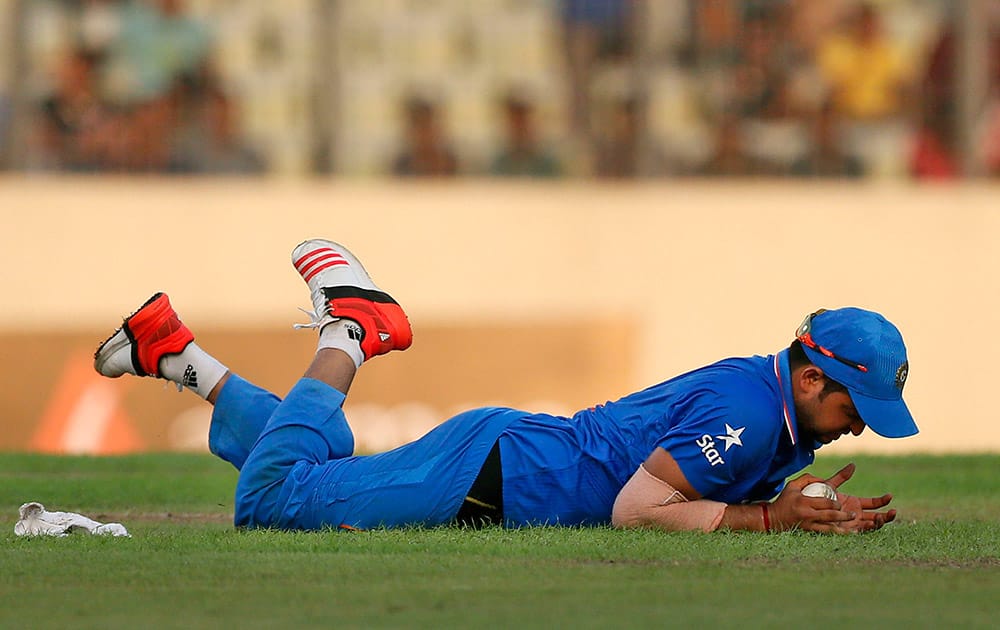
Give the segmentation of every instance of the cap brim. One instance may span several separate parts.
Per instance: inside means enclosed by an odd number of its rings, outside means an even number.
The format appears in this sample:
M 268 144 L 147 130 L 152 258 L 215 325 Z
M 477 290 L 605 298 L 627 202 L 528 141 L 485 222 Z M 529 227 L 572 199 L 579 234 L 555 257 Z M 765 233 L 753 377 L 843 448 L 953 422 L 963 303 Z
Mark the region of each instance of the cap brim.
M 917 434 L 919 430 L 903 399 L 895 400 L 885 400 L 868 397 L 853 391 L 849 390 L 851 398 L 862 420 L 878 435 L 889 438 L 898 438 L 907 437 Z

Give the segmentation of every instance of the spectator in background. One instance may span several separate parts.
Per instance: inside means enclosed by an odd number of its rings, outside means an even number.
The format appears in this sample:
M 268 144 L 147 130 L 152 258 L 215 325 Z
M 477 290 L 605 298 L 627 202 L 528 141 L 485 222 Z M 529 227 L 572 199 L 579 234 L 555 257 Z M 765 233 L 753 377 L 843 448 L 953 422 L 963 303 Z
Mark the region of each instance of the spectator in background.
M 635 97 L 626 97 L 613 104 L 607 124 L 601 126 L 603 133 L 597 136 L 594 166 L 594 175 L 601 178 L 632 178 L 640 175 L 641 101 Z
M 948 23 L 942 30 L 931 47 L 921 81 L 921 94 L 922 108 L 924 112 L 934 111 L 939 115 L 956 116 L 957 73 L 958 59 L 956 48 L 956 35 L 954 22 L 956 18 L 953 7 L 947 17 Z
M 929 170 L 959 170 L 956 156 L 949 159 L 950 165 L 938 163 L 937 168 L 931 169 L 931 157 L 948 151 L 952 156 L 956 155 L 958 112 L 957 104 L 959 55 L 957 49 L 958 39 L 955 22 L 959 7 L 949 4 L 947 20 L 930 52 L 922 79 L 922 109 L 924 113 L 923 125 L 916 139 L 911 171 L 915 176 L 930 175 Z M 1000 2 L 994 1 L 983 17 L 988 21 L 987 62 L 984 67 L 989 74 L 990 103 L 985 109 L 985 115 L 980 126 L 981 145 L 974 148 L 983 160 L 986 173 L 1000 174 Z
M 885 163 L 905 154 L 906 127 L 906 107 L 911 91 L 911 64 L 900 49 L 885 35 L 880 15 L 875 7 L 867 3 L 861 5 L 850 17 L 847 30 L 839 29 L 820 42 L 817 54 L 818 67 L 829 88 L 838 115 L 843 119 L 851 150 L 857 152 L 866 163 L 867 168 L 892 169 Z
M 920 126 L 914 135 L 909 164 L 910 175 L 919 180 L 948 180 L 958 176 L 960 169 L 956 151 L 958 143 L 957 129 L 958 109 L 956 101 L 958 56 L 956 49 L 955 6 L 948 9 L 947 23 L 931 48 L 924 71 L 921 84 L 921 114 Z
M 702 69 L 718 66 L 730 66 L 739 56 L 738 42 L 741 17 L 738 3 L 731 0 L 716 2 L 706 2 L 699 0 L 687 0 L 690 25 L 690 39 L 687 51 L 682 52 L 682 62 L 695 68 Z
M 162 173 L 167 171 L 170 163 L 170 152 L 171 140 L 177 127 L 178 113 L 178 102 L 172 92 L 161 97 L 148 100 L 131 108 L 127 117 L 127 139 L 121 146 L 122 150 L 119 154 L 116 166 L 124 171 L 134 173 Z
M 123 0 L 77 0 L 77 17 L 78 23 L 77 38 L 83 48 L 93 53 L 105 56 L 109 53 L 110 48 L 119 35 L 121 25 L 120 18 L 120 8 Z
M 101 127 L 95 129 L 93 134 L 109 138 L 103 147 L 99 166 L 100 170 L 109 172 L 132 173 L 160 173 L 169 171 L 171 142 L 178 127 L 179 98 L 176 91 L 172 90 L 163 96 L 115 108 L 114 116 Z
M 589 147 L 592 142 L 590 85 L 598 62 L 605 59 L 626 58 L 632 54 L 634 0 L 561 0 L 560 4 L 567 75 L 569 84 L 569 102 L 570 128 L 574 136 Z
M 810 62 L 808 55 L 787 36 L 788 26 L 792 19 L 788 4 L 784 2 L 758 2 L 745 2 L 743 27 L 740 33 L 738 55 L 729 80 L 732 96 L 732 107 L 740 117 L 745 151 L 759 161 L 768 163 L 768 170 L 777 173 L 786 173 L 801 156 L 809 150 L 808 126 L 801 115 L 804 108 L 802 95 L 793 88 L 794 75 Z
M 182 88 L 180 100 L 181 123 L 172 143 L 169 170 L 174 173 L 221 175 L 247 175 L 264 173 L 267 168 L 266 161 L 243 140 L 238 123 L 239 113 L 235 103 L 216 80 L 209 79 L 209 84 L 198 91 L 200 98 L 193 100 L 183 97 L 189 91 Z
M 142 102 L 162 97 L 169 93 L 179 77 L 200 74 L 207 62 L 211 45 L 211 31 L 205 23 L 188 15 L 182 0 L 133 0 L 121 4 L 117 36 L 108 47 L 109 79 L 117 99 L 129 102 Z
M 981 126 L 983 130 L 980 145 L 976 148 L 983 160 L 986 174 L 993 177 L 1000 178 L 1000 3 L 995 0 L 990 6 L 988 15 L 990 40 L 989 87 L 990 94 Z
M 733 70 L 733 85 L 740 115 L 746 118 L 770 119 L 783 116 L 785 112 L 783 92 L 787 81 L 784 55 L 780 52 L 781 43 L 778 36 L 777 14 L 772 12 L 753 12 L 744 20 L 739 39 L 738 57 Z
M 812 122 L 812 136 L 808 146 L 807 153 L 796 160 L 791 169 L 791 174 L 800 177 L 839 177 L 856 178 L 865 174 L 860 160 L 844 151 L 839 140 L 836 112 L 832 104 L 828 103 L 823 105 L 815 115 Z
M 538 143 L 534 117 L 535 111 L 531 102 L 522 96 L 512 93 L 503 101 L 503 110 L 506 138 L 506 146 L 495 156 L 490 169 L 491 175 L 506 176 L 553 177 L 560 175 L 560 166 L 555 157 L 541 148 Z
M 399 176 L 435 177 L 454 176 L 458 171 L 458 162 L 454 152 L 448 145 L 441 130 L 436 106 L 428 100 L 418 97 L 407 99 L 404 109 L 406 144 L 393 163 L 392 172 Z
M 9 149 L 11 120 L 12 116 L 12 109 L 9 96 L 3 90 L 3 86 L 0 86 L 0 169 L 6 168 L 7 164 L 6 160 Z
M 643 134 L 644 126 L 642 120 L 645 113 L 646 101 L 642 98 L 634 95 L 623 97 L 611 103 L 607 119 L 601 126 L 601 133 L 597 135 L 593 174 L 598 177 L 617 179 L 658 176 L 663 175 L 670 171 L 670 160 L 651 134 Z
M 740 120 L 734 113 L 724 114 L 716 128 L 715 144 L 713 154 L 706 164 L 701 168 L 698 174 L 705 176 L 726 177 L 753 177 L 773 175 L 775 171 L 767 163 L 752 156 L 746 151 L 744 135 Z
M 45 170 L 93 171 L 101 168 L 113 138 L 112 113 L 100 98 L 97 79 L 99 57 L 82 49 L 72 49 L 58 66 L 54 92 L 41 102 L 38 123 L 33 140 L 32 162 L 34 168 Z
M 949 180 L 955 178 L 961 173 L 955 150 L 957 142 L 954 121 L 953 108 L 943 106 L 932 101 L 926 101 L 923 106 L 923 114 L 920 126 L 914 137 L 909 166 L 911 175 L 918 180 Z
M 905 99 L 909 93 L 910 67 L 901 50 L 890 41 L 884 32 L 880 14 L 872 5 L 863 3 L 851 17 L 848 31 L 839 30 L 827 37 L 821 44 L 818 53 L 819 67 L 830 87 L 833 101 L 839 113 L 850 120 L 873 121 L 894 117 L 902 112 Z
M 982 140 L 981 150 L 983 156 L 986 174 L 992 177 L 1000 178 L 1000 94 L 996 94 L 987 112 Z M 1000 84 L 995 89 L 1000 90 Z

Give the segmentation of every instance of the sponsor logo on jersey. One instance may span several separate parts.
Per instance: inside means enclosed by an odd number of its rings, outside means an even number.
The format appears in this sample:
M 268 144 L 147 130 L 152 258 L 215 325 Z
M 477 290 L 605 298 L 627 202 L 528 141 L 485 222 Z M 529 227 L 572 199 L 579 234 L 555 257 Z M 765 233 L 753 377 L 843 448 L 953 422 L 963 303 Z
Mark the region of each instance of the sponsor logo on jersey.
M 705 458 L 712 467 L 726 464 L 722 454 L 723 453 L 728 451 L 731 447 L 736 446 L 742 447 L 743 445 L 741 438 L 742 434 L 745 430 L 745 427 L 734 428 L 726 422 L 725 427 L 726 431 L 724 435 L 719 435 L 714 438 L 709 434 L 705 434 L 696 440 L 696 445 L 700 447 Z M 717 444 L 716 439 L 721 440 L 721 444 Z M 722 448 L 722 453 L 719 450 L 720 445 Z
M 741 436 L 745 429 L 745 427 L 741 427 L 736 430 L 727 423 L 725 424 L 726 434 L 717 436 L 716 437 L 724 442 L 724 451 L 727 452 L 733 445 L 743 447 Z

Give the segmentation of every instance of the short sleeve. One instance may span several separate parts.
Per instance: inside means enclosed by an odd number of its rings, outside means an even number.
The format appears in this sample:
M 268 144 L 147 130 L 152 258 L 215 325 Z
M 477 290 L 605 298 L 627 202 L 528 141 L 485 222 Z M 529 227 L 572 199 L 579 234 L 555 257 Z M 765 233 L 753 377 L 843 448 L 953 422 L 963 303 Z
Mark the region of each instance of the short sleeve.
M 760 480 L 761 472 L 766 470 L 773 453 L 776 440 L 773 418 L 773 401 L 748 387 L 730 387 L 725 394 L 707 389 L 693 392 L 671 410 L 671 427 L 657 444 L 671 454 L 688 481 L 704 498 L 729 502 L 743 502 L 749 492 Z

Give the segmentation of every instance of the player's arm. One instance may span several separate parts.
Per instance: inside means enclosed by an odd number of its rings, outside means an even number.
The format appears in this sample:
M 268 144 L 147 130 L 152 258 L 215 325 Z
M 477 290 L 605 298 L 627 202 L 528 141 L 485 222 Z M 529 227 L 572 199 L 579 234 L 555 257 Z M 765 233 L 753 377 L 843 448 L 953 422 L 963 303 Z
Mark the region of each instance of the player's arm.
M 697 530 L 712 531 L 718 528 L 723 518 L 726 507 L 725 503 L 701 499 L 699 493 L 691 486 L 675 461 L 666 450 L 658 447 L 651 456 L 643 463 L 618 494 L 612 510 L 612 524 L 619 528 L 651 528 L 672 531 Z
M 811 531 L 832 532 L 846 531 L 839 525 L 857 518 L 854 514 L 840 510 L 836 502 L 828 499 L 808 497 L 801 494 L 801 488 L 818 478 L 805 475 L 789 483 L 774 502 L 761 504 L 730 504 L 704 499 L 689 482 L 674 458 L 664 448 L 657 448 L 622 489 L 615 503 L 611 520 L 615 526 L 625 528 L 633 527 L 656 528 L 672 531 L 695 530 L 711 531 L 722 528 L 757 531 L 776 531 L 797 527 Z

